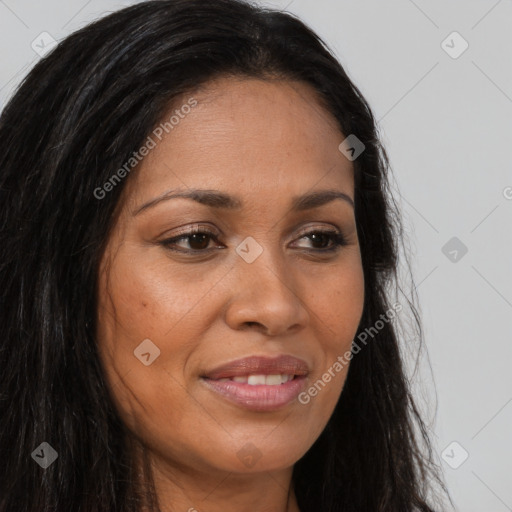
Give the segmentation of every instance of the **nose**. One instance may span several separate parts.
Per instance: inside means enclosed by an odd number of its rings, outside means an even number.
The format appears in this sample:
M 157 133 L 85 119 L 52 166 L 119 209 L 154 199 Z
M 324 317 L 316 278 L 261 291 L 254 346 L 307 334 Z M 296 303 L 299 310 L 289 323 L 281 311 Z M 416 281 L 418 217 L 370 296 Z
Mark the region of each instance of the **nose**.
M 276 336 L 288 334 L 303 329 L 309 321 L 309 313 L 302 295 L 303 290 L 298 289 L 298 284 L 291 270 L 287 269 L 281 255 L 272 253 L 268 250 L 264 250 L 260 256 L 252 263 L 248 263 L 241 258 L 235 262 L 236 268 L 231 272 L 234 285 L 230 300 L 225 311 L 225 321 L 233 330 L 242 330 L 255 329 L 269 336 Z

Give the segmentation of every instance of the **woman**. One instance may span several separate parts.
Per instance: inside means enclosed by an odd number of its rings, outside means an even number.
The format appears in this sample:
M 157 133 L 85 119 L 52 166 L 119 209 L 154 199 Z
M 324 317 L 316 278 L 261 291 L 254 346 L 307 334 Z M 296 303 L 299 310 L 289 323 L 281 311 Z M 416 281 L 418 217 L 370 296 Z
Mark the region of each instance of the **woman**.
M 69 36 L 31 71 L 0 117 L 1 311 L 0 511 L 240 511 L 434 511 L 429 485 L 437 478 L 427 432 L 414 403 L 402 365 L 394 319 L 408 300 L 391 301 L 390 290 L 396 276 L 400 225 L 387 188 L 387 163 L 368 104 L 318 37 L 294 17 L 235 1 L 166 0 L 145 2 L 114 13 Z

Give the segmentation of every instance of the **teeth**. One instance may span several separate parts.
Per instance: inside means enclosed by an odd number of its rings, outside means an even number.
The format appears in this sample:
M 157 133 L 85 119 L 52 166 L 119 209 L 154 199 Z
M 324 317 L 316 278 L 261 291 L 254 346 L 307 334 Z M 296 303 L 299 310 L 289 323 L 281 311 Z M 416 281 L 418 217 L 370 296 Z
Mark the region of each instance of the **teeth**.
M 231 380 L 235 382 L 248 384 L 249 385 L 280 385 L 285 383 L 293 379 L 294 375 L 278 374 L 273 375 L 255 375 L 237 376 L 230 378 L 225 378 L 219 379 L 219 382 L 223 382 Z
M 248 385 L 265 385 L 266 383 L 266 376 L 264 375 L 250 375 L 247 380 Z
M 267 375 L 265 379 L 265 384 L 268 385 L 280 385 L 282 382 L 282 375 Z

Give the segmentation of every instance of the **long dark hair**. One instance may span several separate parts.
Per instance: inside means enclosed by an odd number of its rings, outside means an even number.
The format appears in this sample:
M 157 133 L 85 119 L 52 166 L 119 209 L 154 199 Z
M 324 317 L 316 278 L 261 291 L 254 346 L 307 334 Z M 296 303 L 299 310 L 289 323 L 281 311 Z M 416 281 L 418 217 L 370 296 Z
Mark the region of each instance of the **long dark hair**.
M 98 265 L 110 233 L 121 193 L 129 175 L 100 200 L 93 194 L 138 150 L 176 97 L 220 76 L 246 76 L 264 79 L 280 78 L 305 82 L 313 86 L 345 135 L 354 134 L 365 144 L 365 150 L 354 162 L 356 215 L 365 281 L 365 306 L 358 334 L 391 309 L 390 284 L 397 282 L 398 246 L 403 232 L 389 185 L 387 156 L 379 141 L 375 119 L 365 99 L 318 36 L 292 15 L 233 0 L 166 0 L 144 2 L 107 16 L 67 37 L 29 73 L 0 116 L 0 512 L 93 511 L 139 511 L 148 494 L 136 485 L 137 473 L 125 441 L 128 433 L 116 411 L 100 365 L 96 345 Z M 400 351 L 396 325 L 387 321 L 375 340 L 354 355 L 341 397 L 323 433 L 303 458 L 294 465 L 293 486 L 302 512 L 397 511 L 433 512 L 428 492 L 436 481 L 445 490 L 434 461 L 428 431 L 413 400 Z M 45 441 L 58 452 L 58 460 L 42 470 L 31 454 Z

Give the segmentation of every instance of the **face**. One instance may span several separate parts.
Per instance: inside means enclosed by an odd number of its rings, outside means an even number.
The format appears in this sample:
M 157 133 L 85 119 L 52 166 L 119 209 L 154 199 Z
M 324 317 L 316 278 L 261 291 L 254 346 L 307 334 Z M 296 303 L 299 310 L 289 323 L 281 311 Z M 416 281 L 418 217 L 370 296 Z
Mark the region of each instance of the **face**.
M 352 163 L 337 149 L 344 137 L 308 85 L 293 82 L 222 78 L 179 100 L 172 109 L 180 111 L 171 128 L 151 134 L 155 145 L 126 183 L 120 213 L 103 258 L 99 276 L 98 340 L 101 359 L 119 412 L 133 434 L 147 446 L 154 457 L 173 467 L 188 471 L 250 473 L 289 468 L 305 454 L 323 430 L 341 394 L 348 368 L 334 365 L 350 348 L 362 315 L 364 282 L 353 206 L 354 180 Z M 195 190 L 195 197 L 170 197 Z

